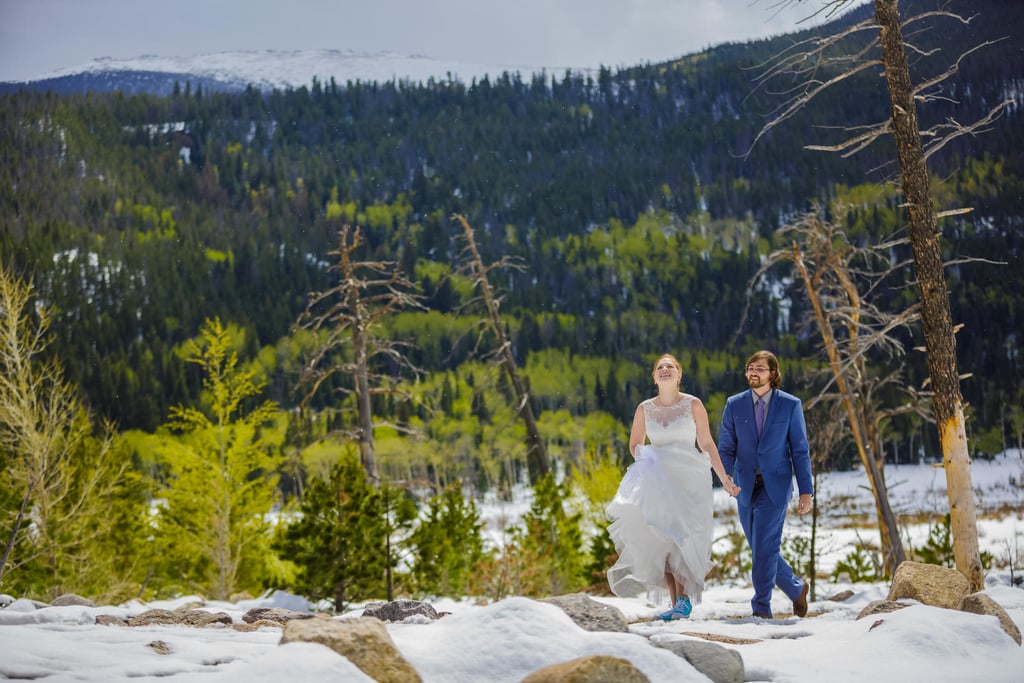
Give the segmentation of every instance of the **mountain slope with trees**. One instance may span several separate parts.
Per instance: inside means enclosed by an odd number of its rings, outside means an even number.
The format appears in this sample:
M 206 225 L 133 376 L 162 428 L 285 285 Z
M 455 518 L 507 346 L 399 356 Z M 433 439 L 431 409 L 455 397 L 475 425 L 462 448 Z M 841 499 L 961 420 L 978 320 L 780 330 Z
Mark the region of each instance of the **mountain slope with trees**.
M 368 259 L 393 261 L 421 287 L 428 311 L 400 314 L 389 323 L 396 338 L 412 342 L 411 359 L 428 373 L 451 373 L 474 359 L 471 325 L 459 308 L 472 296 L 459 276 L 459 228 L 451 216 L 466 215 L 486 260 L 514 257 L 526 267 L 504 274 L 502 310 L 518 362 L 526 369 L 538 409 L 580 416 L 597 409 L 621 419 L 646 392 L 646 354 L 673 349 L 688 358 L 687 388 L 713 399 L 738 387 L 736 371 L 748 349 L 767 345 L 813 366 L 821 356 L 798 322 L 806 307 L 784 281 L 757 291 L 748 308 L 747 287 L 780 227 L 817 201 L 851 203 L 844 227 L 855 241 L 898 230 L 895 198 L 884 187 L 895 170 L 885 149 L 871 149 L 849 158 L 804 149 L 829 139 L 815 124 L 840 110 L 851 126 L 885 117 L 888 103 L 876 73 L 866 73 L 750 147 L 779 96 L 753 87 L 759 65 L 804 33 L 769 40 L 720 46 L 670 62 L 602 72 L 595 78 L 569 73 L 455 82 L 319 83 L 287 92 L 212 93 L 182 87 L 171 96 L 19 93 L 3 96 L 0 243 L 4 261 L 32 278 L 39 295 L 56 309 L 54 351 L 97 414 L 114 419 L 122 429 L 154 430 L 165 421 L 171 406 L 196 400 L 202 380 L 179 350 L 210 317 L 232 322 L 245 332 L 244 357 L 261 360 L 269 397 L 287 409 L 297 404 L 298 355 L 287 336 L 311 292 L 329 288 L 327 257 L 343 224 L 363 227 Z M 973 214 L 942 221 L 948 260 L 976 256 L 1005 264 L 963 263 L 950 269 L 953 318 L 965 324 L 958 346 L 975 433 L 1013 437 L 1007 406 L 1020 405 L 1020 266 L 1022 200 L 1019 104 L 984 133 L 942 150 L 934 158 L 936 193 L 947 207 L 972 206 Z M 966 120 L 1007 95 L 1020 101 L 1021 7 L 977 1 L 970 30 L 935 33 L 941 52 L 912 65 L 917 70 L 1005 36 L 964 60 L 946 103 L 921 114 L 938 121 L 954 112 Z M 879 305 L 905 305 L 912 294 L 898 287 L 879 293 Z M 919 383 L 927 373 L 922 359 L 909 355 L 908 374 Z M 908 423 L 901 438 L 929 441 L 923 429 Z M 409 409 L 380 402 L 374 408 L 387 416 Z M 552 364 L 574 369 L 552 375 L 560 385 L 545 381 Z

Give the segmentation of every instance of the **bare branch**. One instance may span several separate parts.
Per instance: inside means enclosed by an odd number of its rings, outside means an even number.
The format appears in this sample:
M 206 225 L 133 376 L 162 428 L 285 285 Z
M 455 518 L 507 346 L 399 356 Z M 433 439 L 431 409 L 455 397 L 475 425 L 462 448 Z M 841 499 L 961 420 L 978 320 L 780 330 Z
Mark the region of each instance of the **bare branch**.
M 403 351 L 402 342 L 378 336 L 375 332 L 387 318 L 402 310 L 424 308 L 418 289 L 400 270 L 395 262 L 355 259 L 356 253 L 364 243 L 362 230 L 345 225 L 338 234 L 338 247 L 328 253 L 337 259 L 327 269 L 337 277 L 337 284 L 323 291 L 310 293 L 306 308 L 293 327 L 315 331 L 326 330 L 326 335 L 312 352 L 301 374 L 299 386 L 307 388 L 301 404 L 307 405 L 328 379 L 341 375 L 352 378 L 352 387 L 338 387 L 339 394 L 355 396 L 357 426 L 350 431 L 359 444 L 361 461 L 370 480 L 377 481 L 373 439 L 374 425 L 370 395 L 396 392 L 396 380 L 392 375 L 379 371 L 381 358 L 419 377 L 420 372 Z M 341 357 L 343 350 L 350 354 L 349 358 Z
M 877 34 L 878 28 L 874 21 L 864 20 L 836 34 L 820 38 L 816 37 L 805 40 L 784 51 L 765 64 L 765 70 L 754 78 L 755 85 L 753 91 L 765 87 L 767 83 L 785 76 L 797 83 L 792 88 L 782 91 L 782 94 L 795 91 L 794 95 L 780 105 L 778 112 L 757 134 L 743 157 L 748 157 L 759 140 L 772 129 L 789 119 L 824 91 L 866 70 L 881 66 L 881 61 L 877 59 L 866 59 L 866 55 L 878 47 L 878 36 L 874 36 L 862 49 L 850 55 L 837 55 L 827 56 L 828 51 L 850 36 L 865 31 L 872 31 Z M 817 74 L 827 67 L 831 69 L 844 64 L 851 65 L 834 75 L 821 80 Z M 798 49 L 806 45 L 809 49 Z
M 886 119 L 885 121 L 869 126 L 866 132 L 834 145 L 804 145 L 805 149 L 816 151 L 823 151 L 841 153 L 842 158 L 847 158 L 861 151 L 881 137 L 891 133 L 891 119 Z M 852 130 L 855 128 L 847 128 L 844 130 Z
M 925 148 L 925 156 L 926 160 L 932 155 L 957 138 L 967 135 L 975 135 L 986 131 L 985 127 L 992 123 L 1002 115 L 1003 111 L 1013 104 L 1014 100 L 1008 99 L 995 106 L 986 116 L 972 124 L 965 126 L 953 120 L 949 120 L 944 128 L 954 131 L 941 137 Z M 922 137 L 926 136 L 931 131 L 922 131 Z

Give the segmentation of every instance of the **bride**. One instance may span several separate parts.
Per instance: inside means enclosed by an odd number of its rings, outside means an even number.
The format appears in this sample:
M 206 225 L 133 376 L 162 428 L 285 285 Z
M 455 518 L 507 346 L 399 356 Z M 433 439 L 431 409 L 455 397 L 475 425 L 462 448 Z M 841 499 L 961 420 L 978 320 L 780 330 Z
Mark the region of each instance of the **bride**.
M 634 462 L 627 470 L 613 500 L 605 510 L 610 520 L 609 532 L 619 554 L 618 560 L 608 572 L 610 589 L 619 597 L 633 597 L 648 591 L 668 588 L 671 609 L 657 616 L 666 621 L 688 617 L 694 603 L 700 602 L 706 576 L 711 566 L 713 515 L 711 468 L 715 471 L 728 495 L 735 496 L 740 490 L 725 471 L 710 431 L 707 411 L 699 398 L 680 392 L 681 366 L 674 356 L 665 353 L 654 363 L 653 378 L 658 388 L 658 395 L 640 403 L 635 411 L 629 445 Z

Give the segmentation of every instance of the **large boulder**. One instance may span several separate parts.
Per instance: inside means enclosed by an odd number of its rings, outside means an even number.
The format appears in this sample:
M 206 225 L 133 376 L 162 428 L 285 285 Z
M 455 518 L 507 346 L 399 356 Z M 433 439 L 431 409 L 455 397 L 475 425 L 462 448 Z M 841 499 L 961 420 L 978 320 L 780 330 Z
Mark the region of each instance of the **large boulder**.
M 970 594 L 970 584 L 966 577 L 956 570 L 941 566 L 909 561 L 905 561 L 898 566 L 895 572 L 887 599 L 893 602 L 903 599 L 913 599 L 927 605 L 951 609 L 956 609 L 966 595 Z
M 745 669 L 742 657 L 739 652 L 714 643 L 698 640 L 661 640 L 651 643 L 658 647 L 667 649 L 682 657 L 708 678 L 715 683 L 742 683 L 745 679 Z
M 370 616 L 351 619 L 297 619 L 286 622 L 280 643 L 297 642 L 314 642 L 327 646 L 350 661 L 367 675 L 379 683 L 421 683 L 421 676 L 401 654 L 390 637 L 382 621 Z
M 560 608 L 582 629 L 594 632 L 629 632 L 628 623 L 621 611 L 614 607 L 601 603 L 582 593 L 576 593 L 539 599 L 539 601 L 556 605 Z
M 977 614 L 995 616 L 1003 629 L 1019 646 L 1023 643 L 1019 629 L 1003 608 L 989 596 L 982 593 L 971 593 L 968 579 L 956 570 L 940 566 L 907 561 L 898 566 L 886 601 L 875 601 L 866 606 L 856 618 L 861 618 L 895 610 L 908 605 L 900 600 L 915 600 L 926 605 L 969 612 Z
M 533 672 L 522 679 L 522 683 L 650 683 L 648 677 L 627 660 L 619 657 L 603 655 L 591 655 L 548 666 Z
M 976 614 L 996 616 L 1002 628 L 1018 645 L 1022 645 L 1022 638 L 1020 630 L 1002 606 L 997 603 L 988 595 L 981 593 L 975 593 L 965 597 L 959 606 L 959 610 Z

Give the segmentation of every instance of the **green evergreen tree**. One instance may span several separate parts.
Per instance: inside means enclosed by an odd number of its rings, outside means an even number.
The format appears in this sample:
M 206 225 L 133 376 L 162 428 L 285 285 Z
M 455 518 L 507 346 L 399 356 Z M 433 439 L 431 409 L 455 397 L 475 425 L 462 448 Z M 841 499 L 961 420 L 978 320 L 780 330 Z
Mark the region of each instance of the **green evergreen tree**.
M 591 537 L 589 545 L 590 561 L 587 567 L 587 575 L 589 579 L 588 592 L 595 594 L 611 595 L 607 575 L 607 571 L 615 562 L 618 556 L 613 540 L 608 531 L 609 522 L 605 521 L 598 526 L 595 534 Z
M 382 511 L 384 516 L 386 596 L 389 602 L 395 598 L 395 570 L 403 554 L 404 539 L 408 537 L 410 529 L 416 517 L 416 505 L 412 498 L 401 489 L 390 485 L 384 485 L 379 488 L 382 499 Z
M 534 485 L 534 499 L 528 512 L 523 515 L 523 525 L 516 535 L 515 552 L 517 556 L 518 593 L 531 596 L 558 595 L 577 591 L 591 584 L 587 569 L 589 562 L 585 549 L 581 525 L 582 513 L 568 513 L 565 508 L 570 491 L 567 483 L 556 483 L 553 473 L 548 473 Z
M 335 611 L 342 612 L 353 601 L 384 597 L 386 590 L 385 579 L 388 557 L 386 545 L 387 530 L 382 491 L 369 483 L 357 454 L 350 450 L 342 455 L 332 469 L 328 480 L 316 478 L 309 482 L 295 518 L 280 529 L 273 547 L 286 559 L 298 567 L 298 574 L 290 588 L 312 600 L 332 600 Z
M 161 579 L 169 590 L 200 590 L 218 599 L 228 599 L 237 591 L 259 590 L 268 572 L 270 529 L 268 518 L 276 498 L 277 471 L 280 464 L 276 431 L 264 428 L 277 415 L 276 405 L 268 401 L 249 409 L 248 401 L 259 394 L 262 387 L 253 381 L 253 371 L 239 368 L 237 353 L 232 350 L 231 334 L 217 318 L 205 323 L 198 338 L 189 345 L 189 360 L 203 368 L 205 409 L 173 406 L 167 428 L 180 432 L 179 438 L 166 433 L 158 449 L 166 473 L 158 519 L 159 546 L 166 549 L 162 558 Z
M 451 486 L 442 493 L 431 498 L 426 514 L 407 541 L 412 554 L 411 575 L 417 592 L 424 595 L 458 597 L 477 594 L 481 586 L 478 575 L 481 562 L 487 555 L 482 532 L 484 527 L 474 500 L 464 496 L 458 487 Z
M 929 529 L 929 537 L 922 547 L 917 550 L 919 560 L 924 563 L 955 568 L 955 562 L 951 530 L 951 515 L 947 512 L 939 523 L 933 524 Z

